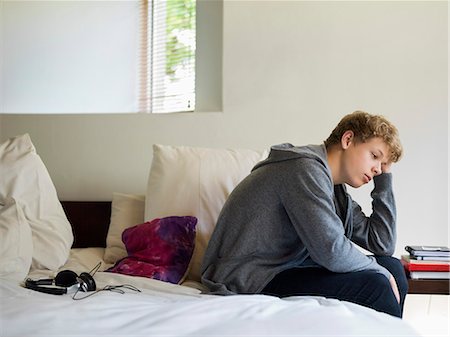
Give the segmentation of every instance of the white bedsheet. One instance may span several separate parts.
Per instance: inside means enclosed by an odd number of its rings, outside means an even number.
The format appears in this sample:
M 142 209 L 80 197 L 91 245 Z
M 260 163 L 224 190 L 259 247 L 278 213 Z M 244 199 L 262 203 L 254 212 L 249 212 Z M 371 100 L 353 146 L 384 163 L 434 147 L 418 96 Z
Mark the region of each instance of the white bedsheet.
M 76 301 L 69 295 L 58 296 L 41 293 L 26 289 L 11 281 L 1 280 L 0 291 L 0 336 L 96 336 L 238 336 L 278 336 L 282 335 L 301 336 L 419 336 L 405 321 L 352 303 L 316 297 L 292 297 L 284 299 L 261 295 L 212 296 L 203 294 L 196 287 L 176 285 L 139 277 L 133 277 L 99 271 L 94 277 L 99 288 L 109 285 L 130 284 L 140 288 L 140 293 L 127 290 L 124 294 L 106 291 L 102 291 L 85 299 Z M 77 273 L 90 270 L 94 261 L 102 256 L 101 251 L 90 250 L 87 258 L 86 250 L 73 251 L 70 260 L 63 269 L 70 267 Z M 45 272 L 35 272 L 30 276 L 36 276 L 49 274 Z M 82 297 L 87 293 L 78 293 L 76 297 Z

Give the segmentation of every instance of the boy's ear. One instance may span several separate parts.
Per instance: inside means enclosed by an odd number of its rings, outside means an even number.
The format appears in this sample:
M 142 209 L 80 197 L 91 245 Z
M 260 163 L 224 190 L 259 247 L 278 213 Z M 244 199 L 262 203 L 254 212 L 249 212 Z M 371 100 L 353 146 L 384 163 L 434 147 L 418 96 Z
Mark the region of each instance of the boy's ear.
M 348 130 L 346 131 L 345 131 L 341 138 L 341 145 L 343 149 L 347 149 L 354 140 L 354 133 L 352 130 Z

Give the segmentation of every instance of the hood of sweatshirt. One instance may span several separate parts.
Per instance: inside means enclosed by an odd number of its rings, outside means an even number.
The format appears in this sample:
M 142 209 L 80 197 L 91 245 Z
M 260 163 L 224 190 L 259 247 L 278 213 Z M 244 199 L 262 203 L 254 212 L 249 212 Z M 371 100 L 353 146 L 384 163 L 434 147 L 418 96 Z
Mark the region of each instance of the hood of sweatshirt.
M 301 158 L 308 158 L 317 160 L 321 162 L 324 166 L 328 167 L 327 158 L 327 154 L 326 149 L 324 144 L 320 145 L 295 146 L 289 143 L 282 143 L 284 144 L 275 145 L 271 147 L 270 152 L 268 158 L 256 164 L 252 170 L 253 171 L 263 166 L 284 161 L 293 160 Z

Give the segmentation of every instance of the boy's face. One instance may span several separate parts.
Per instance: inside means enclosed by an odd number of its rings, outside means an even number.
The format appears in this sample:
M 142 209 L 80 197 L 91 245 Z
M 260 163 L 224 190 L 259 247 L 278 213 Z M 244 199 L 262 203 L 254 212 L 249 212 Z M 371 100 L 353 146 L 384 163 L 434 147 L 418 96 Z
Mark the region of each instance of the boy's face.
M 342 145 L 344 149 L 342 164 L 342 172 L 344 176 L 344 181 L 351 186 L 355 188 L 359 187 L 371 181 L 374 176 L 381 174 L 384 170 L 384 167 L 389 167 L 388 158 L 389 148 L 382 138 L 376 137 L 364 142 L 355 142 L 352 132 L 350 130 L 351 136 L 346 139 L 345 133 L 342 139 Z

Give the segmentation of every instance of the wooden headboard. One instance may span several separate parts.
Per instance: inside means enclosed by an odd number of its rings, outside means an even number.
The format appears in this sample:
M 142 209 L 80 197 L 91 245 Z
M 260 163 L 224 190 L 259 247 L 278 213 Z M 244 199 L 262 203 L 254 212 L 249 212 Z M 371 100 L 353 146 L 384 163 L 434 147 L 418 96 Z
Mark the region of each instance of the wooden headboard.
M 106 239 L 111 217 L 111 201 L 61 201 L 62 206 L 66 214 L 68 219 L 72 226 L 72 230 L 74 235 L 74 242 L 72 248 L 101 247 L 106 247 Z

